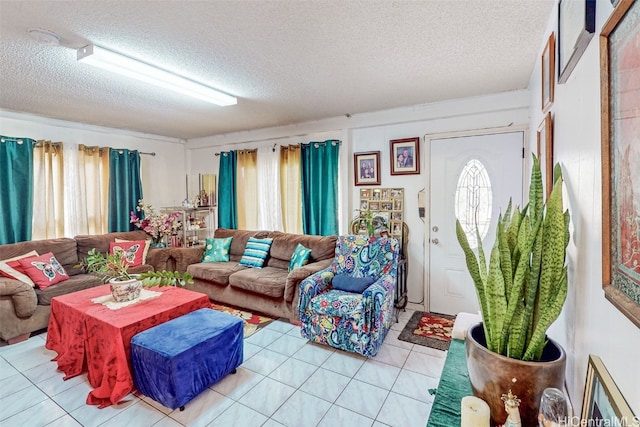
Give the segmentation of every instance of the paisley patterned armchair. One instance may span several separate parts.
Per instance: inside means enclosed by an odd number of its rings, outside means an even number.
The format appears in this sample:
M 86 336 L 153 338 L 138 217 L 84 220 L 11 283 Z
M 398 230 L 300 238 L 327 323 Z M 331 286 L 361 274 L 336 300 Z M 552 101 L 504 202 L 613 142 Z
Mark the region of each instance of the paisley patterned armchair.
M 333 263 L 329 267 L 310 276 L 301 282 L 300 288 L 299 312 L 301 324 L 301 334 L 310 340 L 344 350 L 361 354 L 367 357 L 372 357 L 376 355 L 391 325 L 394 307 L 394 294 L 397 278 L 397 270 L 399 247 L 397 239 L 384 237 L 380 238 L 352 235 L 338 237 Z M 369 278 L 374 280 L 361 294 L 334 289 L 332 282 L 334 277 L 340 275 L 355 278 Z

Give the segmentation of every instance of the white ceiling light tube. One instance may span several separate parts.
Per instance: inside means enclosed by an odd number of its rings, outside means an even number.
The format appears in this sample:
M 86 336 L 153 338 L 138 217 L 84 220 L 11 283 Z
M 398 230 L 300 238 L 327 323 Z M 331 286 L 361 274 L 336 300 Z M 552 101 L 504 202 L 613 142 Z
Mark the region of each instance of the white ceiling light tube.
M 162 87 L 183 94 L 221 106 L 237 105 L 237 98 L 204 85 L 153 66 L 95 45 L 89 45 L 77 50 L 77 60 L 100 68 Z

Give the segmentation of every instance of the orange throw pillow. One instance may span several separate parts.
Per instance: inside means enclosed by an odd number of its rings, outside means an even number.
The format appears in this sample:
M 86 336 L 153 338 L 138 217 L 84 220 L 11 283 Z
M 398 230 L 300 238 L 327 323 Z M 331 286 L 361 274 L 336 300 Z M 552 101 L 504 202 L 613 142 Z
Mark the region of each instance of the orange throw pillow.
M 29 284 L 33 287 L 35 287 L 34 283 L 24 272 L 24 271 L 17 260 L 22 259 L 39 256 L 37 252 L 34 250 L 31 252 L 13 257 L 5 260 L 0 260 L 0 275 L 9 278 L 21 281 Z

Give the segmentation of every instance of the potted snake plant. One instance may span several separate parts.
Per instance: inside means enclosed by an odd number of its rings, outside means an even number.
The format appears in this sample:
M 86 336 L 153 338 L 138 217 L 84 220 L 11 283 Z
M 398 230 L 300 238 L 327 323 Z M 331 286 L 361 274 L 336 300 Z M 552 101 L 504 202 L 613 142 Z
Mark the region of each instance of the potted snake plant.
M 128 270 L 130 265 L 125 259 L 125 253 L 120 251 L 112 253 L 104 254 L 93 248 L 88 252 L 88 256 L 78 264 L 86 273 L 90 273 L 98 275 L 104 283 L 109 283 L 111 287 L 111 291 L 114 298 L 117 302 L 131 301 L 139 297 L 142 287 L 161 286 L 183 286 L 188 283 L 193 283 L 193 277 L 187 273 L 180 273 L 176 271 L 151 271 L 139 274 L 130 273 Z
M 466 341 L 468 369 L 473 392 L 490 405 L 492 422 L 502 425 L 506 416 L 501 396 L 510 390 L 521 399 L 520 412 L 524 425 L 537 425 L 538 407 L 543 390 L 548 387 L 564 388 L 566 354 L 559 344 L 547 337 L 547 330 L 560 314 L 567 295 L 567 283 L 566 248 L 569 241 L 569 212 L 563 211 L 562 180 L 560 165 L 555 166 L 553 189 L 544 204 L 542 178 L 538 159 L 534 154 L 528 203 L 521 211 L 517 206 L 511 211 L 511 203 L 498 221 L 495 241 L 487 264 L 481 243 L 477 249 L 477 256 L 470 246 L 462 226 L 456 222 L 456 235 L 465 255 L 467 267 L 474 282 L 483 322 L 469 329 Z M 477 230 L 478 242 L 482 241 Z

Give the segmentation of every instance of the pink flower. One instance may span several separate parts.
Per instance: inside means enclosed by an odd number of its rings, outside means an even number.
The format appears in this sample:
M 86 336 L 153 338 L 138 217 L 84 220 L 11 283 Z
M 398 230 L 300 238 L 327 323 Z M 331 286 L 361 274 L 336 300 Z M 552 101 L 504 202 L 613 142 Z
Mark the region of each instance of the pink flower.
M 130 212 L 130 222 L 150 235 L 155 241 L 159 241 L 166 237 L 176 234 L 181 229 L 182 223 L 178 220 L 181 216 L 179 212 L 167 213 L 157 213 L 151 205 L 145 204 L 143 200 L 139 200 L 136 210 L 144 213 L 144 219 L 139 218 L 134 212 Z

